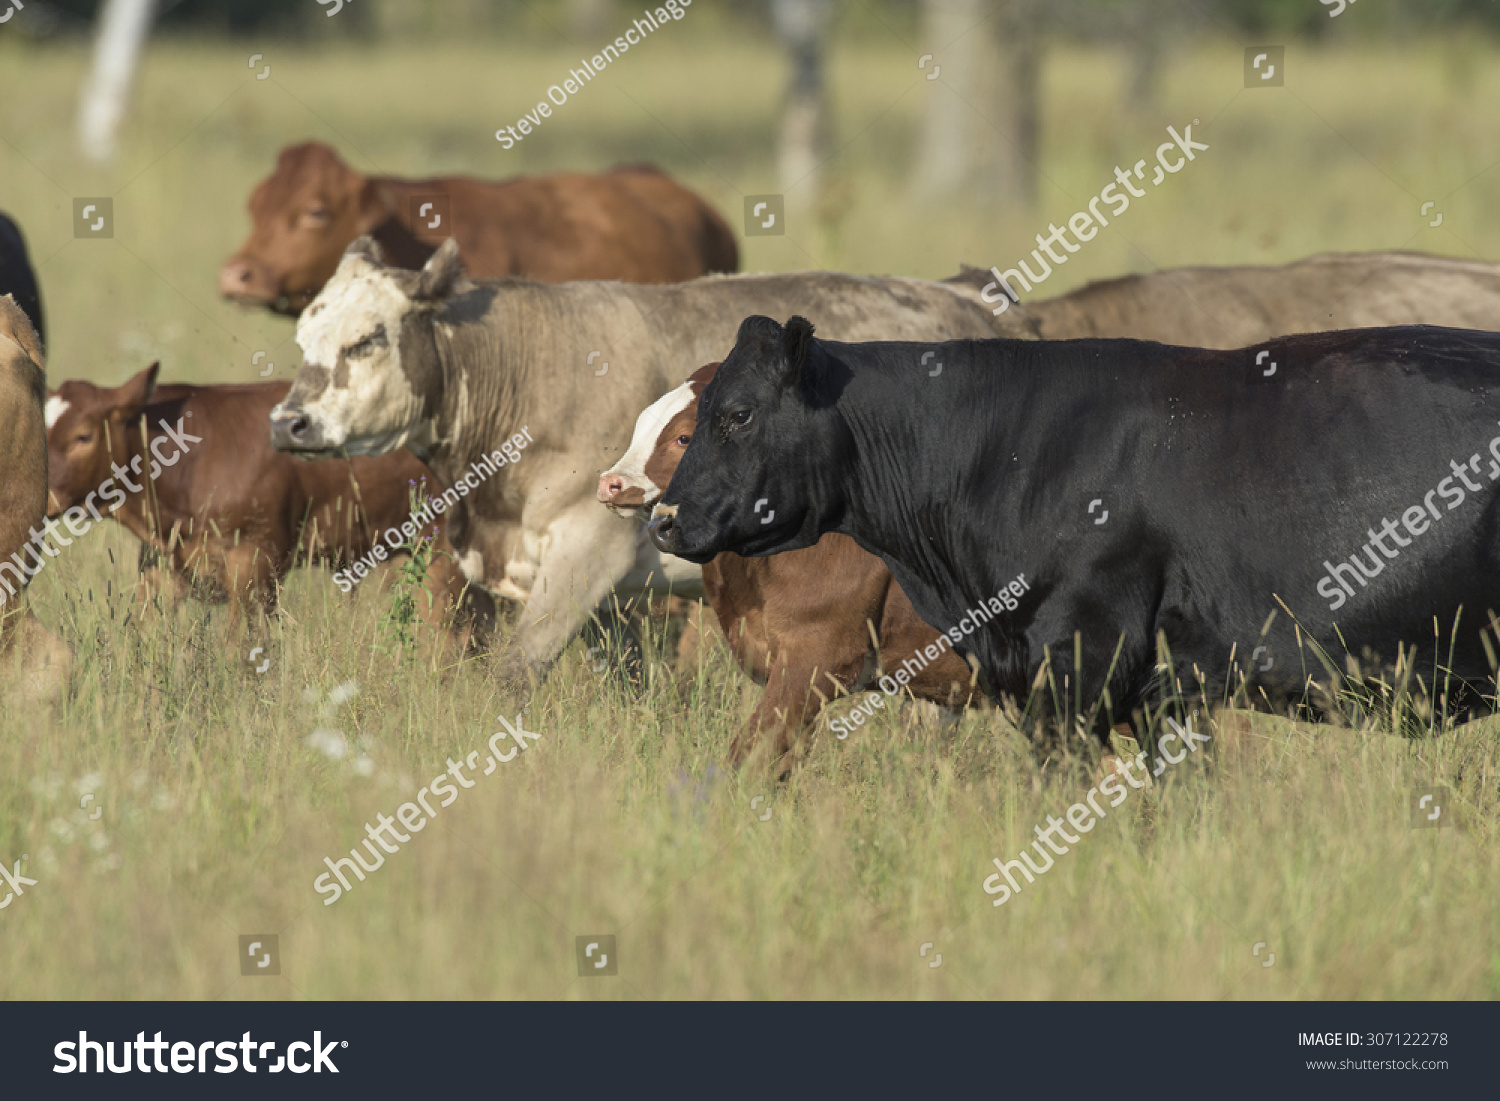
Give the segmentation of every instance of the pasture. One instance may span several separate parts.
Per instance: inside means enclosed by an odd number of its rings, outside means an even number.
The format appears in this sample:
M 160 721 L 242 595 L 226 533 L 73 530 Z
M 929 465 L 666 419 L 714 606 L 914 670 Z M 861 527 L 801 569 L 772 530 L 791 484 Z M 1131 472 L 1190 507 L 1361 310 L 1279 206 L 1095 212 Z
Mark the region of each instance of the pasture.
M 1412 739 L 1376 715 L 1352 729 L 1230 713 L 1205 722 L 1211 750 L 1171 769 L 999 910 L 980 884 L 1096 781 L 1102 766 L 1075 742 L 1037 752 L 993 710 L 945 726 L 928 710 L 883 711 L 845 742 L 820 731 L 787 784 L 718 770 L 754 690 L 717 645 L 687 669 L 671 669 L 669 639 L 651 639 L 647 689 L 629 694 L 574 645 L 532 698 L 524 725 L 541 739 L 473 787 L 330 907 L 312 881 L 436 774 L 484 743 L 520 703 L 493 687 L 488 657 L 453 666 L 392 645 L 387 595 L 368 585 L 346 600 L 323 570 L 294 573 L 261 672 L 223 644 L 223 610 L 192 603 L 167 616 L 133 603 L 136 543 L 109 524 L 49 563 L 30 589 L 35 613 L 76 651 L 68 698 L 0 715 L 0 858 L 37 881 L 0 913 L 0 996 L 7 998 L 1494 998 L 1500 995 L 1499 721 Z M 655 39 L 508 154 L 490 136 L 564 73 L 576 51 L 414 45 L 395 50 L 261 46 L 273 78 L 257 83 L 241 49 L 201 43 L 154 43 L 140 86 L 129 152 L 107 177 L 84 167 L 70 144 L 83 52 L 0 50 L 0 201 L 27 229 L 50 325 L 49 376 L 115 384 L 158 357 L 169 380 L 252 381 L 257 350 L 287 379 L 299 359 L 288 320 L 246 312 L 216 298 L 214 274 L 247 230 L 243 201 L 284 143 L 312 136 L 333 143 L 362 171 L 504 175 L 654 159 L 740 224 L 742 195 L 766 192 L 783 63 L 771 46 L 695 40 L 689 18 L 680 37 Z M 1105 51 L 1057 50 L 1047 56 L 1041 202 L 1029 212 L 990 194 L 932 208 L 910 199 L 906 169 L 925 82 L 900 44 L 879 40 L 842 46 L 833 64 L 839 151 L 812 224 L 742 242 L 744 270 L 840 269 L 944 277 L 961 262 L 1008 264 L 1123 163 L 1152 155 L 1166 128 L 1200 118 L 1211 149 L 1048 280 L 1047 295 L 1121 272 L 1193 263 L 1276 262 L 1327 249 L 1419 248 L 1459 256 L 1500 257 L 1498 173 L 1500 66 L 1477 39 L 1296 53 L 1287 90 L 1243 90 L 1239 46 L 1215 40 L 1174 56 L 1150 110 L 1122 109 L 1123 61 Z M 72 238 L 72 196 L 115 195 L 114 239 Z M 574 937 L 615 935 L 619 976 L 580 979 Z M 241 977 L 237 937 L 277 933 L 281 975 Z M 1414 828 L 1414 794 L 1435 782 L 1448 788 L 1459 829 Z M 1430 198 L 1446 216 L 1436 229 L 1417 211 Z

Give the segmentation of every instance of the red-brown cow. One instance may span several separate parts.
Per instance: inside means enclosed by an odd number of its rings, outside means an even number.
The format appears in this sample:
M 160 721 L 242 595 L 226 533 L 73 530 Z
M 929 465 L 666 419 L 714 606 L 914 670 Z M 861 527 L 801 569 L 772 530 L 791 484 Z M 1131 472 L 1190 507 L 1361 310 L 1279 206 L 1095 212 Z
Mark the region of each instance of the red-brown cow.
M 389 544 L 404 543 L 415 528 L 383 543 L 380 535 L 409 521 L 409 489 L 438 483 L 426 466 L 404 449 L 383 457 L 305 462 L 271 448 L 264 428 L 270 409 L 286 395 L 288 382 L 229 385 L 156 384 L 155 364 L 112 390 L 81 381 L 65 381 L 46 403 L 49 474 L 48 516 L 64 521 L 52 530 L 81 536 L 94 521 L 113 516 L 143 542 L 142 567 L 158 556 L 168 562 L 173 600 L 191 589 L 203 599 L 231 604 L 231 631 L 245 603 L 262 616 L 274 607 L 277 584 L 295 564 L 321 563 L 362 579 L 399 553 Z M 445 537 L 439 532 L 425 581 L 429 599 L 418 599 L 419 613 L 433 624 L 455 616 L 458 639 L 467 644 L 475 627 L 486 629 L 494 607 L 487 595 L 467 587 Z
M 652 283 L 679 282 L 714 272 L 734 272 L 739 265 L 736 238 L 723 218 L 702 199 L 651 166 L 622 167 L 603 174 L 560 174 L 492 182 L 460 176 L 419 180 L 361 176 L 324 143 L 309 142 L 282 149 L 275 172 L 255 187 L 248 204 L 254 226 L 245 244 L 221 269 L 220 292 L 233 299 L 295 315 L 301 312 L 335 271 L 347 246 L 363 234 L 376 238 L 390 264 L 417 270 L 449 235 L 457 242 L 465 271 L 473 278 L 521 276 L 548 283 L 582 279 Z
M 731 745 L 731 763 L 740 764 L 754 751 L 764 731 L 772 731 L 771 758 L 779 759 L 794 747 L 797 737 L 833 696 L 870 687 L 885 667 L 892 670 L 938 639 L 938 632 L 922 621 L 884 563 L 846 536 L 829 533 L 809 548 L 761 558 L 722 553 L 703 567 L 703 590 L 739 663 L 766 691 L 746 726 Z M 648 508 L 663 494 L 693 434 L 699 398 L 720 364 L 705 366 L 640 414 L 630 446 L 620 461 L 599 477 L 598 500 L 614 510 Z M 917 670 L 905 687 L 916 697 L 954 708 L 981 700 L 972 669 L 948 648 L 936 660 L 916 659 Z

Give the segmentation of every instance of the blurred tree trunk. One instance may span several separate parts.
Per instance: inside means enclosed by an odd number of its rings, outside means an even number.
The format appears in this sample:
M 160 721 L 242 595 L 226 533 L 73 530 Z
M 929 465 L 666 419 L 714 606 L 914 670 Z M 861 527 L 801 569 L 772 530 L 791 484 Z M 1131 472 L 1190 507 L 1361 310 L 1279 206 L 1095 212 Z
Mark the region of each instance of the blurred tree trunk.
M 383 39 L 398 39 L 410 37 L 439 37 L 482 33 L 492 29 L 495 21 L 495 8 L 485 0 L 443 0 L 442 4 L 419 4 L 406 0 L 346 0 L 345 8 L 339 12 L 339 19 L 351 10 L 360 11 L 362 22 L 373 27 L 375 35 Z
M 830 114 L 825 77 L 827 30 L 833 10 L 833 0 L 771 0 L 771 10 L 777 35 L 787 49 L 792 63 L 792 75 L 783 110 L 778 147 L 779 184 L 788 210 L 814 207 L 822 187 L 822 163 L 826 158 L 830 135 Z
M 1127 9 L 1125 34 L 1130 54 L 1130 71 L 1127 96 L 1132 107 L 1137 110 L 1144 110 L 1150 107 L 1154 100 L 1161 61 L 1164 54 L 1169 23 L 1172 13 L 1158 0 L 1135 0 Z
M 130 90 L 149 29 L 152 15 L 152 0 L 106 0 L 99 12 L 92 66 L 82 94 L 78 120 L 80 144 L 86 156 L 97 163 L 105 163 L 113 159 L 117 151 L 117 134 L 128 103 Z
M 607 27 L 613 4 L 611 0 L 566 0 L 566 17 L 568 30 L 575 40 L 590 41 L 601 38 Z
M 918 144 L 914 185 L 919 198 L 941 198 L 966 189 L 979 191 L 988 197 L 1029 205 L 1035 202 L 1038 146 L 1041 8 L 1036 0 L 923 0 L 923 51 L 935 55 L 922 72 L 925 77 L 937 67 Z

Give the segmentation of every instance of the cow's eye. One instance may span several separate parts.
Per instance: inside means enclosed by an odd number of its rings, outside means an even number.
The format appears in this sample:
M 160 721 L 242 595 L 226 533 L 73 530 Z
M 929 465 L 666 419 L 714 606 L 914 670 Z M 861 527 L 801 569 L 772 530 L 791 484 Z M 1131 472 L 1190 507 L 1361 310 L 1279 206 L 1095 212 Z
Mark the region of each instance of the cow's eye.
M 743 427 L 751 422 L 753 414 L 751 410 L 739 410 L 730 414 L 729 418 L 731 423 L 736 427 Z
M 320 226 L 325 224 L 331 220 L 332 214 L 328 208 L 321 206 L 314 206 L 303 212 L 303 220 L 311 224 Z
M 678 446 L 687 447 L 691 440 L 691 436 L 687 435 L 682 435 L 678 437 L 676 442 Z
M 93 437 L 93 433 L 91 431 L 78 434 L 75 438 L 75 443 L 87 443 L 91 441 Z
M 376 329 L 373 333 L 345 349 L 345 357 L 350 358 L 357 358 L 370 355 L 375 349 L 388 347 L 388 343 L 385 330 L 383 326 Z

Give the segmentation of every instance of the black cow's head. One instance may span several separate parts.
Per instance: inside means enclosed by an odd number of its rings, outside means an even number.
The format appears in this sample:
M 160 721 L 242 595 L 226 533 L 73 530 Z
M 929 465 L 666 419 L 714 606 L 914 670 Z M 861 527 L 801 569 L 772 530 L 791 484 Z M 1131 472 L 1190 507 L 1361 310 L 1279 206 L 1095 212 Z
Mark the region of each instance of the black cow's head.
M 725 550 L 755 557 L 809 546 L 841 519 L 844 505 L 841 474 L 850 454 L 849 432 L 832 406 L 848 377 L 848 369 L 813 339 L 813 326 L 802 317 L 792 317 L 784 328 L 769 318 L 756 316 L 742 322 L 735 346 L 700 399 L 695 432 L 666 491 L 652 513 L 650 536 L 660 550 L 703 564 Z

